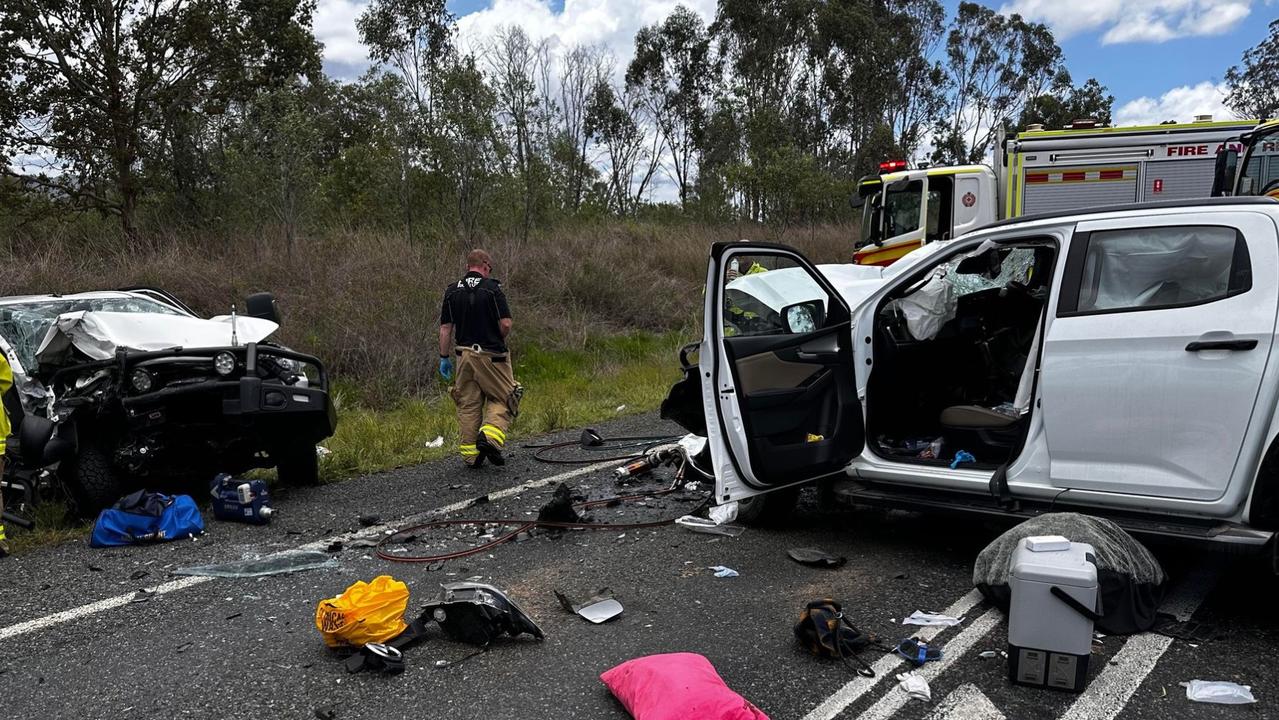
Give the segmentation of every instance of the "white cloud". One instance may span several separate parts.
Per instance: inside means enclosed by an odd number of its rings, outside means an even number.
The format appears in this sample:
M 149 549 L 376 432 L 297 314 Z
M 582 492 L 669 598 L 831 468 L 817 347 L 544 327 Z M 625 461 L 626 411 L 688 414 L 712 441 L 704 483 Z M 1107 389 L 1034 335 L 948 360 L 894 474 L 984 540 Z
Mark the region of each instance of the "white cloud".
M 601 45 L 613 51 L 622 73 L 632 54 L 634 36 L 641 27 L 661 21 L 681 4 L 696 12 L 709 22 L 715 12 L 716 0 L 564 0 L 562 9 L 556 11 L 549 0 L 490 0 L 487 7 L 460 17 L 458 21 L 459 33 L 464 44 L 475 47 L 502 27 L 518 25 L 534 40 L 549 39 L 553 47 L 564 48 L 580 44 Z M 361 0 L 319 0 L 314 20 L 314 33 L 325 46 L 325 62 L 345 66 L 367 64 L 367 50 L 359 41 L 354 23 L 367 4 Z
M 715 12 L 716 0 L 564 0 L 562 10 L 555 10 L 548 0 L 491 0 L 487 8 L 461 17 L 458 22 L 459 33 L 465 44 L 477 45 L 503 27 L 518 25 L 534 40 L 549 39 L 553 48 L 561 49 L 579 45 L 600 45 L 611 50 L 617 59 L 619 72 L 623 72 L 633 53 L 634 36 L 641 27 L 662 21 L 680 4 L 697 13 L 709 23 Z
M 1193 121 L 1196 115 L 1211 115 L 1217 120 L 1232 119 L 1233 113 L 1225 106 L 1226 87 L 1222 84 L 1205 81 L 1196 85 L 1175 87 L 1158 97 L 1141 97 L 1124 104 L 1115 113 L 1115 126 L 1158 124 L 1166 120 L 1185 122 Z
M 1133 42 L 1162 42 L 1183 37 L 1218 35 L 1231 31 L 1250 13 L 1252 0 L 1075 0 L 1069 3 L 1058 0 L 1014 0 L 1000 7 L 1000 12 L 1006 14 L 1017 13 L 1028 19 L 1046 23 L 1051 27 L 1059 40 L 1084 32 L 1102 32 L 1102 44 Z
M 326 61 L 346 65 L 359 65 L 367 62 L 367 49 L 360 43 L 355 24 L 358 17 L 364 10 L 365 3 L 348 0 L 319 0 L 313 20 L 313 32 L 324 45 L 324 57 Z

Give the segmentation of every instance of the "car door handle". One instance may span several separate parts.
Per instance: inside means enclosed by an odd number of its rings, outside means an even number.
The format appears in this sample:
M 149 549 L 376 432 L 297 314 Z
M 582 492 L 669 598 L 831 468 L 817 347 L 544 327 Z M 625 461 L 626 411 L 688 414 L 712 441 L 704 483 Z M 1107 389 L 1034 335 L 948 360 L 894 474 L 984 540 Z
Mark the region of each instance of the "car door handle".
M 832 352 L 812 352 L 798 351 L 796 357 L 801 360 L 808 361 L 816 361 L 828 363 L 832 363 L 838 361 L 839 357 L 838 353 Z
M 1202 341 L 1194 341 L 1189 343 L 1184 349 L 1189 352 L 1196 352 L 1206 350 L 1216 350 L 1245 351 L 1254 349 L 1258 344 L 1257 339 L 1238 339 L 1236 340 Z

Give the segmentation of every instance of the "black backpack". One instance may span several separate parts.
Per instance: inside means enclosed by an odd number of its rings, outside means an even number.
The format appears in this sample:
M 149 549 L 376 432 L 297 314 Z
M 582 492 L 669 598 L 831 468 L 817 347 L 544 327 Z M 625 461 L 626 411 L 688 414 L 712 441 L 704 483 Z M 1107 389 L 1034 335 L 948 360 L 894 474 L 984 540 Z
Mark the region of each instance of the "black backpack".
M 867 662 L 857 655 L 870 647 L 888 651 L 875 636 L 862 631 L 852 624 L 843 613 L 841 605 L 832 599 L 826 598 L 809 602 L 801 613 L 799 621 L 794 627 L 794 633 L 801 646 L 817 656 L 825 658 L 837 658 L 864 677 L 875 677 L 875 672 Z

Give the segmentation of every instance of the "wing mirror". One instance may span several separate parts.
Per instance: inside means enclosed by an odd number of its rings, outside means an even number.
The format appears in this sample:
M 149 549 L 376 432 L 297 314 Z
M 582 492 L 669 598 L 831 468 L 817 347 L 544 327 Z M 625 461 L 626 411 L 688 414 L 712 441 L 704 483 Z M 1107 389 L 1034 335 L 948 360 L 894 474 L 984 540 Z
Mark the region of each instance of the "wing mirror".
M 282 323 L 282 317 L 276 300 L 273 294 L 268 292 L 259 292 L 251 295 L 246 299 L 245 308 L 248 316 L 272 321 L 278 325 Z
M 1233 186 L 1237 171 L 1239 156 L 1239 150 L 1228 146 L 1229 140 L 1216 155 L 1213 182 L 1211 190 L 1211 197 L 1219 197 L 1233 193 Z
M 811 300 L 805 302 L 797 303 L 784 307 L 781 313 L 785 330 L 790 334 L 804 334 L 814 332 L 823 327 L 825 320 L 825 314 L 824 303 L 820 300 Z

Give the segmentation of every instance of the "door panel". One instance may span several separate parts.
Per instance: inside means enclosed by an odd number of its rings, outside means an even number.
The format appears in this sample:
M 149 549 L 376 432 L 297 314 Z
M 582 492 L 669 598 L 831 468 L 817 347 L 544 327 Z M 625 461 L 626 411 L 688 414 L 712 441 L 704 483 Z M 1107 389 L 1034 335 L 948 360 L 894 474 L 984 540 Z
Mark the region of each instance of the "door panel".
M 840 471 L 861 451 L 864 442 L 861 409 L 856 394 L 848 307 L 820 273 L 798 253 L 782 246 L 734 243 L 713 245 L 708 275 L 704 336 L 700 362 L 704 383 L 703 398 L 719 503 L 740 499 Z
M 1272 277 L 1252 284 L 1251 272 L 1271 274 L 1278 261 L 1274 224 L 1262 216 L 1243 213 L 1218 213 L 1208 216 L 1159 216 L 1135 229 L 1133 220 L 1082 223 L 1071 245 L 1057 315 L 1047 334 L 1041 384 L 1052 483 L 1061 487 L 1211 502 L 1225 496 L 1250 424 L 1261 381 L 1270 353 L 1278 300 Z

